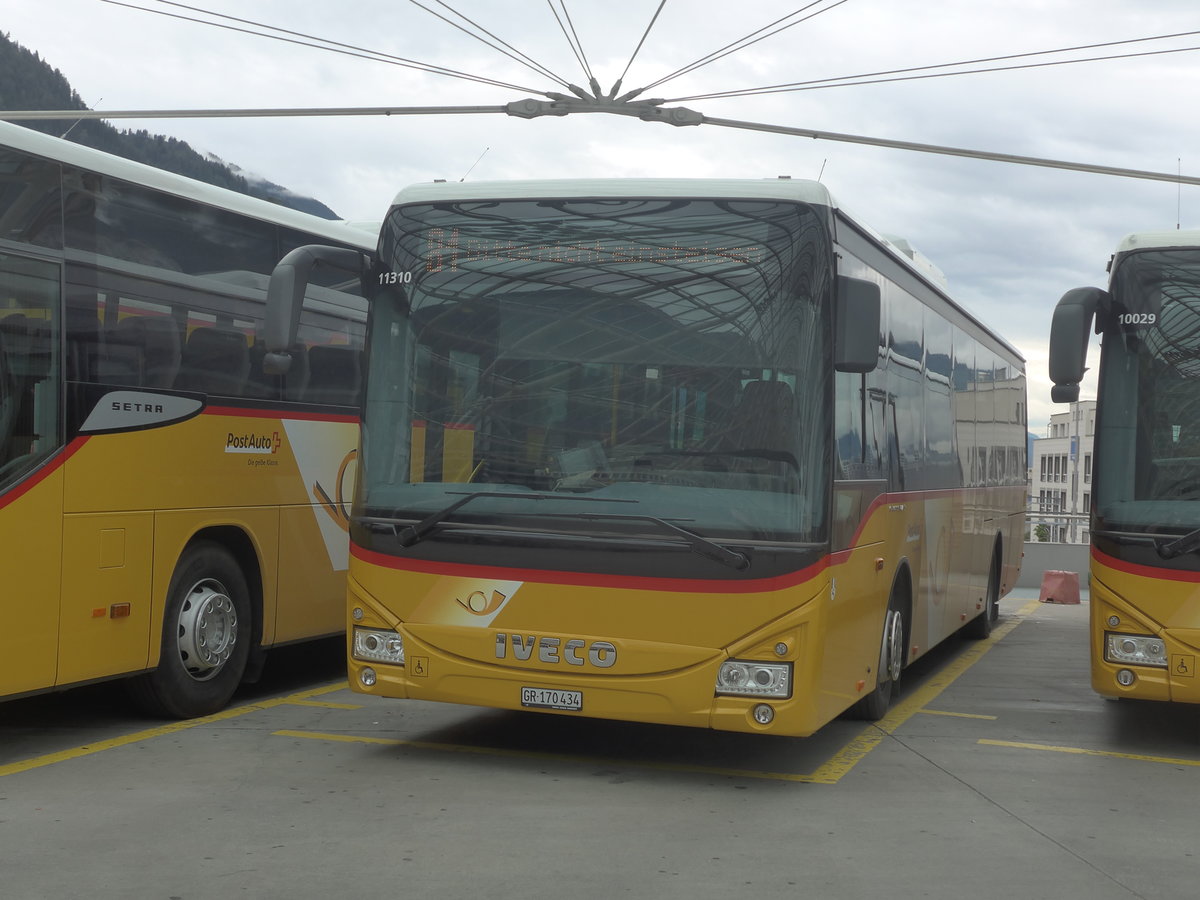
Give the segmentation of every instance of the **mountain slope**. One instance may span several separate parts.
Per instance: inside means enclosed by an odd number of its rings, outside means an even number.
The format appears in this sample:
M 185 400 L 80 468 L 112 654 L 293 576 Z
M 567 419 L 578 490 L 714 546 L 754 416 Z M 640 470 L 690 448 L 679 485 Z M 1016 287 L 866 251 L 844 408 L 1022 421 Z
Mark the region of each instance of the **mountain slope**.
M 81 120 L 74 123 L 59 121 L 21 121 L 16 123 L 96 149 L 327 219 L 339 219 L 335 212 L 319 201 L 299 195 L 268 180 L 247 177 L 221 160 L 203 155 L 183 141 L 144 130 L 119 130 L 101 120 Z M 88 109 L 63 75 L 33 52 L 12 41 L 7 34 L 0 34 L 0 109 Z

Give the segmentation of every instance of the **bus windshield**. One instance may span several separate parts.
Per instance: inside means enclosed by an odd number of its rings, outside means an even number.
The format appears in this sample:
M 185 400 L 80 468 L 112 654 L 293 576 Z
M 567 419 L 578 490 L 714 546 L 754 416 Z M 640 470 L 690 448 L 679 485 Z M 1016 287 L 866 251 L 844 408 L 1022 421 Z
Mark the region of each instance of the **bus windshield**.
M 1121 263 L 1113 281 L 1114 307 L 1104 339 L 1104 357 L 1099 392 L 1106 400 L 1097 424 L 1096 455 L 1101 464 L 1094 483 L 1098 530 L 1176 533 L 1200 527 L 1200 250 L 1167 249 L 1133 253 Z
M 817 209 L 785 201 L 680 199 L 573 199 L 442 202 L 397 207 L 384 225 L 379 293 L 373 304 L 361 468 L 355 513 L 358 518 L 422 521 L 475 494 L 449 517 L 457 525 L 660 538 L 671 531 L 646 524 L 657 518 L 706 538 L 811 543 L 825 538 L 830 470 L 830 327 L 831 253 L 826 221 Z

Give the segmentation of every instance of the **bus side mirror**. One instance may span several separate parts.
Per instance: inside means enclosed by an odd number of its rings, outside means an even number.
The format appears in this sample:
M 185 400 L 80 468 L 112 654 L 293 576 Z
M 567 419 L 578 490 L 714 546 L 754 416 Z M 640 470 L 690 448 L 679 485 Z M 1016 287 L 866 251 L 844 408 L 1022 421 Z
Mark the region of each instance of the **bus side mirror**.
M 291 360 L 289 349 L 295 343 L 301 310 L 313 267 L 320 262 L 360 276 L 369 267 L 369 259 L 362 253 L 355 250 L 318 245 L 305 245 L 290 251 L 275 267 L 269 279 L 263 336 L 266 352 L 263 362 L 264 373 L 274 375 L 284 375 L 290 367 Z
M 879 355 L 879 337 L 881 317 L 881 292 L 876 283 L 839 274 L 836 281 L 836 292 L 834 332 L 834 368 L 838 372 L 869 373 L 877 367 Z
M 1053 385 L 1051 395 L 1052 401 L 1059 404 L 1078 401 L 1081 382 L 1086 370 L 1086 357 L 1091 326 L 1098 311 L 1107 307 L 1110 301 L 1108 293 L 1096 287 L 1070 289 L 1060 300 L 1054 310 L 1051 326 L 1049 352 L 1049 375 Z

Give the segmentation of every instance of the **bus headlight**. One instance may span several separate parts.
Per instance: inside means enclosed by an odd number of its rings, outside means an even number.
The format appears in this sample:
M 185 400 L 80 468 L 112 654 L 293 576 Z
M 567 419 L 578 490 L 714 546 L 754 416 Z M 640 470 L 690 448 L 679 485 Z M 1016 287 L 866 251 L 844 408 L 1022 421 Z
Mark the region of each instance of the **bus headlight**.
M 402 635 L 394 631 L 354 627 L 352 657 L 358 660 L 402 665 L 406 662 Z
M 727 660 L 721 664 L 717 676 L 715 690 L 718 695 L 727 695 L 761 697 L 770 697 L 782 699 L 790 698 L 792 663 L 774 663 L 740 660 Z
M 1168 664 L 1165 645 L 1162 639 L 1146 635 L 1135 635 L 1105 632 L 1105 659 L 1110 662 L 1131 665 L 1151 666 L 1165 668 Z

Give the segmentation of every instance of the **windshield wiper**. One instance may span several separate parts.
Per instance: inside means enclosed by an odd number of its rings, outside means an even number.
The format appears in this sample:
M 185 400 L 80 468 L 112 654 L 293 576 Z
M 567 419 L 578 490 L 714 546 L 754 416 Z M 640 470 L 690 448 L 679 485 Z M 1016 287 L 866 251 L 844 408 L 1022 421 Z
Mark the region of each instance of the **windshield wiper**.
M 575 494 L 563 495 L 538 493 L 481 491 L 466 494 L 456 501 L 415 523 L 395 531 L 398 542 L 405 548 L 413 546 L 460 508 L 481 497 L 532 500 L 557 500 L 614 503 L 638 503 L 638 500 L 628 499 L 592 497 Z M 568 514 L 551 514 L 556 517 L 589 520 L 649 521 L 684 539 L 693 552 L 738 570 L 746 569 L 750 565 L 747 557 L 686 528 L 656 516 L 582 513 Z
M 1196 529 L 1162 545 L 1155 544 L 1159 556 L 1164 559 L 1172 559 L 1187 553 L 1195 552 L 1200 549 L 1200 529 Z
M 555 494 L 516 492 L 479 491 L 465 494 L 462 498 L 439 510 L 412 525 L 396 530 L 397 539 L 402 547 L 410 547 L 420 541 L 438 525 L 465 505 L 479 498 L 484 497 L 541 501 L 546 500 L 562 500 L 637 504 L 638 500 L 610 498 L 589 497 L 576 494 Z
M 693 552 L 738 570 L 746 569 L 749 565 L 749 561 L 745 555 L 732 550 L 701 535 L 667 520 L 652 515 L 632 515 L 579 513 L 573 517 L 588 520 L 608 520 L 649 521 L 666 529 L 683 538 Z
M 1122 543 L 1151 544 L 1161 559 L 1172 559 L 1182 555 L 1200 550 L 1200 529 L 1194 530 L 1176 538 L 1172 538 L 1166 543 L 1159 543 L 1166 538 L 1160 535 L 1138 532 L 1126 532 L 1102 529 L 1097 529 L 1092 532 L 1093 536 L 1106 537 Z
M 795 456 L 788 451 L 754 448 L 746 448 L 733 450 L 702 450 L 664 449 L 643 452 L 642 456 L 673 456 L 711 458 L 737 458 L 760 459 L 771 461 L 782 462 L 799 471 L 799 464 Z

